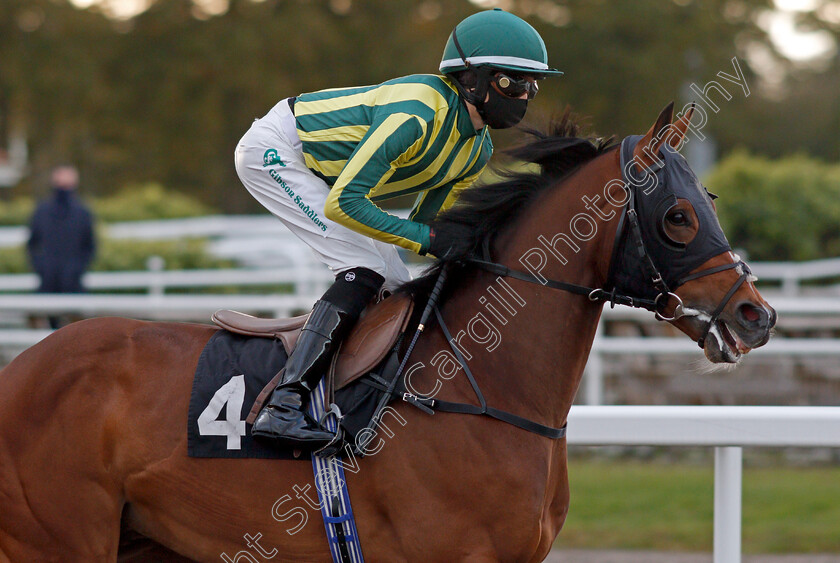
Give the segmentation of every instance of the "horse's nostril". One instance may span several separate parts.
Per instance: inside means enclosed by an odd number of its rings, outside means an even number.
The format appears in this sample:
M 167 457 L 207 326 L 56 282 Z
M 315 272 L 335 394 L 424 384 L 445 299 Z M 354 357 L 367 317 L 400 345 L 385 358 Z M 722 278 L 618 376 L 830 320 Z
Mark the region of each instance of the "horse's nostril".
M 764 326 L 768 324 L 769 316 L 768 312 L 763 308 L 747 302 L 738 306 L 737 311 L 741 321 L 748 326 Z
M 760 317 L 759 313 L 752 308 L 745 308 L 741 311 L 743 316 L 747 321 L 753 322 L 758 321 Z

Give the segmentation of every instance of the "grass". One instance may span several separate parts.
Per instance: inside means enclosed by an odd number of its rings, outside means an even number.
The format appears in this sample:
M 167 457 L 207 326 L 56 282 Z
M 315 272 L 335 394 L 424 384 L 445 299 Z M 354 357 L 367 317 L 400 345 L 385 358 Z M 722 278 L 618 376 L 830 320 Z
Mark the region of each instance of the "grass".
M 713 550 L 713 464 L 701 465 L 650 463 L 634 461 L 572 461 L 569 466 L 571 494 L 570 513 L 554 547 L 563 548 L 638 549 L 708 552 Z M 840 467 L 799 468 L 795 467 L 746 467 L 743 478 L 742 527 L 742 546 L 745 553 L 840 553 Z

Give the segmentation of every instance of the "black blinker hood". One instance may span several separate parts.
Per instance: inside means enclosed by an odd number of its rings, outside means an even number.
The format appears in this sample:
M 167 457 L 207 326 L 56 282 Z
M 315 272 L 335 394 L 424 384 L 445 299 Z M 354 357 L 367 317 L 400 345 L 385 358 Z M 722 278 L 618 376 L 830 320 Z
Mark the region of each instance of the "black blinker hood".
M 620 159 L 624 186 L 630 196 L 620 222 L 607 287 L 620 293 L 653 299 L 661 292 L 652 281 L 657 270 L 669 291 L 674 291 L 681 283 L 681 279 L 711 258 L 731 249 L 713 207 L 711 198 L 683 157 L 665 142 L 657 155 L 659 162 L 649 169 L 644 169 L 633 160 L 633 151 L 642 136 L 628 136 L 622 141 Z M 686 244 L 675 242 L 665 236 L 662 226 L 667 211 L 677 204 L 677 198 L 689 200 L 699 220 L 699 229 L 694 239 Z M 642 252 L 630 230 L 635 228 L 633 223 L 637 223 L 641 236 Z M 637 220 L 633 221 L 628 215 L 629 209 L 636 213 Z

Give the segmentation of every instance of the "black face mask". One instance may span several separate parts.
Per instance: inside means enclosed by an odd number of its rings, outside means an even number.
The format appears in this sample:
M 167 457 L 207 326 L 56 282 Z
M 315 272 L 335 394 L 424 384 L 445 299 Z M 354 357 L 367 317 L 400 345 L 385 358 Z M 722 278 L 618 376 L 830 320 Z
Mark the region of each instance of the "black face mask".
M 511 98 L 503 95 L 498 92 L 491 86 L 487 91 L 489 98 L 479 108 L 479 113 L 486 124 L 493 129 L 501 129 L 513 127 L 521 121 L 526 113 L 528 101 L 527 99 Z
M 68 205 L 73 197 L 72 191 L 58 186 L 53 186 L 53 191 L 56 202 L 60 205 Z
M 527 109 L 528 99 L 511 98 L 500 93 L 490 85 L 491 74 L 496 71 L 487 67 L 479 67 L 475 69 L 476 81 L 473 89 L 468 89 L 455 79 L 454 84 L 465 101 L 473 105 L 486 125 L 494 129 L 510 128 L 518 124 L 523 118 Z

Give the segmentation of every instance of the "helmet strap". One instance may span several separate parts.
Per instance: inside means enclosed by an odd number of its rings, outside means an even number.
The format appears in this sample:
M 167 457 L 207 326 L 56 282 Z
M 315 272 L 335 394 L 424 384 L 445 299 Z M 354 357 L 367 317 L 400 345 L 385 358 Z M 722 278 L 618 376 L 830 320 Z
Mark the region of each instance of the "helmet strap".
M 482 66 L 473 66 L 468 60 L 461 47 L 457 37 L 457 27 L 452 31 L 453 42 L 457 51 L 463 62 L 466 70 L 472 70 L 476 76 L 476 85 L 473 91 L 467 90 L 458 80 L 454 80 L 456 87 L 463 98 L 469 103 L 475 106 L 480 116 L 485 120 L 484 104 L 490 83 L 490 77 L 493 71 L 490 67 Z

